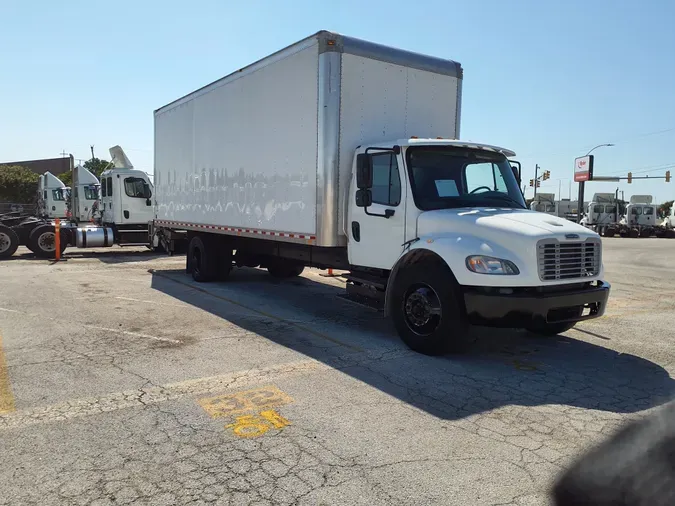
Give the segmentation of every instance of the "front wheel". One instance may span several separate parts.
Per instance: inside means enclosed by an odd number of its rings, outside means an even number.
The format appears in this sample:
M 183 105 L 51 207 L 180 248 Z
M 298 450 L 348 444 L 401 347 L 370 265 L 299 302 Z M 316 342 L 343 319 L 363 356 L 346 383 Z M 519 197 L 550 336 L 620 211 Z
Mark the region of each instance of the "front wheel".
M 428 355 L 439 355 L 448 352 L 462 352 L 467 346 L 468 325 L 459 287 L 449 268 L 436 259 L 412 265 L 404 269 L 397 277 L 392 295 L 391 310 L 393 322 L 399 335 L 406 345 L 413 350 Z

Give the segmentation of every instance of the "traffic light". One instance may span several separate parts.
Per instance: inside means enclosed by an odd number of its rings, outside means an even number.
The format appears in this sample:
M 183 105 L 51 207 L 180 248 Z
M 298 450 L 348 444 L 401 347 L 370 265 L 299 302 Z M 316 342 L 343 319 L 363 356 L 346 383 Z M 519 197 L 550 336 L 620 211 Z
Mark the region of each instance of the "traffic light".
M 628 184 L 632 183 L 632 172 L 628 172 L 627 182 Z
M 670 170 L 667 170 L 665 176 L 665 180 L 666 182 L 670 182 L 671 175 Z
M 538 189 L 541 185 L 541 182 L 542 181 L 538 180 L 536 182 L 536 186 Z
M 530 187 L 534 187 L 534 179 L 530 179 L 529 185 Z
M 543 180 L 548 180 L 550 177 L 550 171 L 548 170 L 543 173 Z

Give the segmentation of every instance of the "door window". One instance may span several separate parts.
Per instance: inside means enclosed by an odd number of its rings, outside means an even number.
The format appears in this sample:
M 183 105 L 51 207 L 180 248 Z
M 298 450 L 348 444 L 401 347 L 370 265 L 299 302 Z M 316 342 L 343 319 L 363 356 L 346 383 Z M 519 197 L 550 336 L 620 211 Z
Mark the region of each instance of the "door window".
M 381 153 L 372 156 L 373 176 L 372 199 L 373 203 L 391 206 L 398 206 L 401 199 L 401 185 L 399 171 L 396 156 L 392 153 Z
M 144 191 L 144 179 L 135 177 L 129 177 L 124 179 L 124 183 L 125 191 L 126 195 L 133 198 L 145 198 Z

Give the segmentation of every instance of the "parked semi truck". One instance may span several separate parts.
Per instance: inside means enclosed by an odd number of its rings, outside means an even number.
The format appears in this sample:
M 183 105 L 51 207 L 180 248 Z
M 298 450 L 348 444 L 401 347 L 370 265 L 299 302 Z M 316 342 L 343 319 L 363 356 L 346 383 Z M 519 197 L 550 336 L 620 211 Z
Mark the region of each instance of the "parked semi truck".
M 38 183 L 37 200 L 37 216 L 43 218 L 67 218 L 67 201 L 69 197 L 70 188 L 65 185 L 58 177 L 49 172 L 45 172 L 40 178 Z
M 155 111 L 155 230 L 185 230 L 189 239 L 186 269 L 198 283 L 225 278 L 234 266 L 261 267 L 277 278 L 298 277 L 306 266 L 347 270 L 347 294 L 378 306 L 391 317 L 401 338 L 414 350 L 432 354 L 462 348 L 468 324 L 525 328 L 541 334 L 556 334 L 570 328 L 578 321 L 603 315 L 610 288 L 603 280 L 602 245 L 597 233 L 563 219 L 527 210 L 510 150 L 492 145 L 459 140 L 463 73 L 460 63 L 416 54 L 328 32 L 320 32 L 179 99 Z
M 587 206 L 585 215 L 581 223 L 585 226 L 597 232 L 602 236 L 611 237 L 618 235 L 622 237 L 665 237 L 669 235 L 666 229 L 658 223 L 658 206 L 653 204 L 653 197 L 649 195 L 633 195 L 628 204 L 623 201 L 617 199 L 615 193 L 595 193 L 591 202 Z
M 10 213 L 0 216 L 0 259 L 11 257 L 22 244 L 38 256 L 51 258 L 55 255 L 55 244 L 54 219 L 64 219 L 64 229 L 77 227 L 81 223 L 93 222 L 98 204 L 98 179 L 83 166 L 71 167 L 73 184 L 72 188 L 66 187 L 60 179 L 48 172 L 42 175 L 38 183 L 37 208 L 35 214 L 25 213 Z M 68 245 L 68 231 L 63 231 L 62 250 Z

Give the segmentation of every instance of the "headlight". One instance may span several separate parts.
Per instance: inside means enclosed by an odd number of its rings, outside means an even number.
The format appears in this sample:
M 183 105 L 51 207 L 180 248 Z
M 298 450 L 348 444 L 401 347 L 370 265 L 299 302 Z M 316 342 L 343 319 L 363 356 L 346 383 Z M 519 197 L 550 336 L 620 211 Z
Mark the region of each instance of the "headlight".
M 506 275 L 515 275 L 519 274 L 519 270 L 514 263 L 510 261 L 492 257 L 480 255 L 466 257 L 466 265 L 469 270 L 473 272 L 483 274 Z

